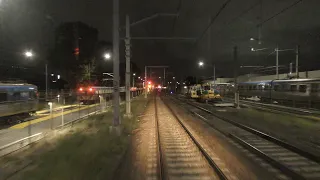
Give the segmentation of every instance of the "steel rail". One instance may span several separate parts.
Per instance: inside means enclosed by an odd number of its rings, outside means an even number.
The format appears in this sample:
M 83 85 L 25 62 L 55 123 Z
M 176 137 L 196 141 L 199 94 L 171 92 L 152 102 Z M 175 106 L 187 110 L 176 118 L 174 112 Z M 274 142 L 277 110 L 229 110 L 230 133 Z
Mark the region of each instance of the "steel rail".
M 174 98 L 196 108 L 201 110 L 221 120 L 231 124 L 243 130 L 251 133 L 254 135 L 256 135 L 265 140 L 273 143 L 283 148 L 293 152 L 312 161 L 319 163 L 319 161 L 318 157 L 308 152 L 302 150 L 292 145 L 278 139 L 269 135 L 244 125 L 217 115 L 211 111 L 199 106 L 195 105 L 192 103 L 176 98 Z M 279 169 L 286 174 L 294 179 L 304 179 L 306 178 L 291 169 L 287 166 L 276 160 L 270 156 L 264 153 L 244 140 L 231 133 L 227 133 L 218 128 L 211 123 L 204 117 L 199 114 L 188 109 L 188 111 L 198 116 L 206 123 L 211 127 L 216 130 L 225 135 L 232 138 L 240 144 L 246 147 L 252 152 L 258 155 Z
M 169 105 L 164 101 L 163 101 L 166 106 L 175 118 L 183 128 L 185 131 L 187 133 L 194 143 L 204 156 L 210 165 L 214 170 L 217 174 L 220 179 L 222 180 L 226 180 L 228 179 L 221 169 L 219 167 L 205 150 L 196 139 L 184 124 L 180 119 Z

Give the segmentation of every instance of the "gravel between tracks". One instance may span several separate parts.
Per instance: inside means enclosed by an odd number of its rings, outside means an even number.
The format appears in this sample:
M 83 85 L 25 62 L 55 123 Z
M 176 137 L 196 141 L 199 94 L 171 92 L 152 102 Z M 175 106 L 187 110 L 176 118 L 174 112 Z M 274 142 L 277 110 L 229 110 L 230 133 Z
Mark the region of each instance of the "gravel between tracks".
M 163 163 L 164 179 L 192 179 L 194 180 L 199 179 L 203 180 L 210 179 L 219 179 L 216 174 L 200 151 L 193 142 L 192 140 L 174 116 L 170 111 L 165 105 L 159 97 L 157 97 L 157 108 L 159 128 L 160 138 L 160 143 Z

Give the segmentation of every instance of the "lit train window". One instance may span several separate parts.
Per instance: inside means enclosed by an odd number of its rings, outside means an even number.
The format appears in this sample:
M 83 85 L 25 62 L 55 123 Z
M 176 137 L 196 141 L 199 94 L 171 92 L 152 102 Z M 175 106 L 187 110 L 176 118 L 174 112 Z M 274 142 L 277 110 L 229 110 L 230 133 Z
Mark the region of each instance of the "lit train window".
M 300 85 L 299 88 L 299 92 L 306 92 L 307 86 L 308 85 Z

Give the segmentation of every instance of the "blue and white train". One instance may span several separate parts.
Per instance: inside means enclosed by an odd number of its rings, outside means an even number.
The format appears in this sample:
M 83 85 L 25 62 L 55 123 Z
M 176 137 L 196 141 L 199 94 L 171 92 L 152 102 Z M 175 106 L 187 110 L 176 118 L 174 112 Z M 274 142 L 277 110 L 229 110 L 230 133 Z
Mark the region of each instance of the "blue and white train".
M 18 121 L 18 122 L 23 118 L 18 118 L 27 115 L 36 111 L 38 107 L 38 91 L 37 86 L 29 84 L 0 83 L 0 121 L 4 121 L 8 123 L 14 123 Z

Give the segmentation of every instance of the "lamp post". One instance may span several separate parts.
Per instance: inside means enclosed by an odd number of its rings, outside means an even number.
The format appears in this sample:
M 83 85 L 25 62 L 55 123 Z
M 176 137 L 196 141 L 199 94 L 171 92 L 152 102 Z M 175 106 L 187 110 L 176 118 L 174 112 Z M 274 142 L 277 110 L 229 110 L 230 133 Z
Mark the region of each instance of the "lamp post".
M 216 80 L 216 73 L 215 73 L 215 64 L 211 65 L 213 67 L 213 82 L 215 86 L 215 80 Z M 204 66 L 204 62 L 203 61 L 199 61 L 199 63 L 198 63 L 199 67 L 203 67 Z M 210 65 L 209 65 L 210 66 Z
M 136 73 L 133 73 L 133 82 L 132 87 L 136 86 L 135 85 L 134 86 Z
M 45 67 L 45 88 L 46 86 L 45 91 L 45 98 L 47 101 L 48 87 L 48 76 L 47 78 L 48 74 L 48 66 L 46 62 Z M 24 52 L 24 56 L 28 59 L 32 59 L 30 58 L 34 57 L 34 53 L 30 50 L 28 50 Z

